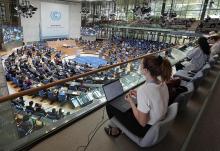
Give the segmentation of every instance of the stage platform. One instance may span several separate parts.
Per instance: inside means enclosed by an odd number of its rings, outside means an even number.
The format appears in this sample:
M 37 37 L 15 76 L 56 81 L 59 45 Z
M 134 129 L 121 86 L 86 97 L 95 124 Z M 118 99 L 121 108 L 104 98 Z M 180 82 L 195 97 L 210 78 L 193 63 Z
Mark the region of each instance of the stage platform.
M 49 47 L 57 49 L 59 51 L 60 51 L 65 55 L 72 56 L 79 55 L 81 53 L 82 49 L 82 48 L 76 46 L 76 44 L 75 40 L 64 40 L 60 41 L 59 40 L 55 41 L 48 41 L 47 43 Z
M 75 40 L 65 40 L 59 41 L 59 40 L 57 41 L 48 41 L 47 43 L 49 47 L 57 49 L 57 50 L 62 52 L 64 54 L 62 55 L 72 56 L 76 56 L 82 54 L 92 54 L 97 55 L 97 51 L 91 50 L 84 50 L 83 52 L 83 47 L 78 45 Z

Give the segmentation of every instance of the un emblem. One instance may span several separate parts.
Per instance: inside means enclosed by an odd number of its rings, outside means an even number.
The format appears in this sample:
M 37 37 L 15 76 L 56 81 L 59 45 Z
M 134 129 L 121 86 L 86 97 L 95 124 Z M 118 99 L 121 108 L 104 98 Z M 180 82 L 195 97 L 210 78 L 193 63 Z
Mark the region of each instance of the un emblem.
M 50 15 L 51 19 L 54 21 L 59 21 L 61 18 L 61 13 L 58 11 L 52 11 Z

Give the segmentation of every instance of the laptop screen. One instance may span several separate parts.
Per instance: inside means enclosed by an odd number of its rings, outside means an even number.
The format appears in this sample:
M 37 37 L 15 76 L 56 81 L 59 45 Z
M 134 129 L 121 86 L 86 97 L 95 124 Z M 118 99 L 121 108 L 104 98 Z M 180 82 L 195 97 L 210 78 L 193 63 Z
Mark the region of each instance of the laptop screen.
M 114 82 L 104 85 L 103 88 L 107 101 L 110 101 L 123 94 L 124 93 L 121 82 L 118 80 L 114 81 Z

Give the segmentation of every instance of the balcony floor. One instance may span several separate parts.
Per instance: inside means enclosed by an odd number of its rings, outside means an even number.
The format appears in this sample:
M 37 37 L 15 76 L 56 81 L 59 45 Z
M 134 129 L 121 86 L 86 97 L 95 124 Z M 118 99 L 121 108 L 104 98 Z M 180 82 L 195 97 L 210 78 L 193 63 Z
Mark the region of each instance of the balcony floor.
M 186 109 L 177 116 L 174 123 L 172 128 L 164 140 L 162 140 L 159 144 L 147 149 L 145 147 L 144 149 L 140 148 L 130 140 L 124 135 L 122 135 L 117 138 L 113 138 L 106 135 L 104 131 L 104 126 L 108 124 L 108 122 L 103 125 L 98 131 L 89 145 L 87 151 L 94 151 L 98 150 L 103 151 L 134 151 L 138 150 L 161 151 L 161 150 L 174 151 L 181 150 L 186 138 L 189 139 L 189 142 L 187 150 L 220 150 L 219 139 L 220 141 L 220 135 L 218 129 L 220 125 L 219 116 L 219 109 L 220 103 L 218 99 L 218 94 L 220 90 L 220 83 L 219 79 L 215 84 L 216 79 L 219 77 L 220 66 L 218 63 L 209 73 L 202 82 L 200 86 L 189 101 Z M 75 151 L 78 147 L 86 144 L 89 133 L 94 129 L 101 119 L 103 111 L 106 108 L 102 108 L 82 119 L 59 132 L 34 146 L 31 149 L 31 151 L 51 151 L 49 150 L 58 151 Z M 190 131 L 199 112 L 209 93 L 213 94 L 211 98 L 209 99 L 203 114 L 199 121 L 198 125 L 195 132 L 193 133 L 192 137 L 187 137 Z M 214 83 L 215 87 L 213 92 L 209 92 Z M 105 113 L 105 119 L 107 119 L 106 111 Z M 208 141 L 208 139 L 212 139 L 214 141 Z M 77 150 L 84 150 L 81 148 Z

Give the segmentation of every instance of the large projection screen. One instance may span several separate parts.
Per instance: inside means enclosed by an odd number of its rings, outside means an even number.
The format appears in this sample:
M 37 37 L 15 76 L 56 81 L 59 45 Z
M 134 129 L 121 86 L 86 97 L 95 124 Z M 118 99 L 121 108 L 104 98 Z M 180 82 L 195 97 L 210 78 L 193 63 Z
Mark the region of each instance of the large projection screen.
M 42 39 L 57 38 L 65 38 L 69 36 L 69 7 L 68 5 L 53 3 L 41 2 L 41 37 Z

